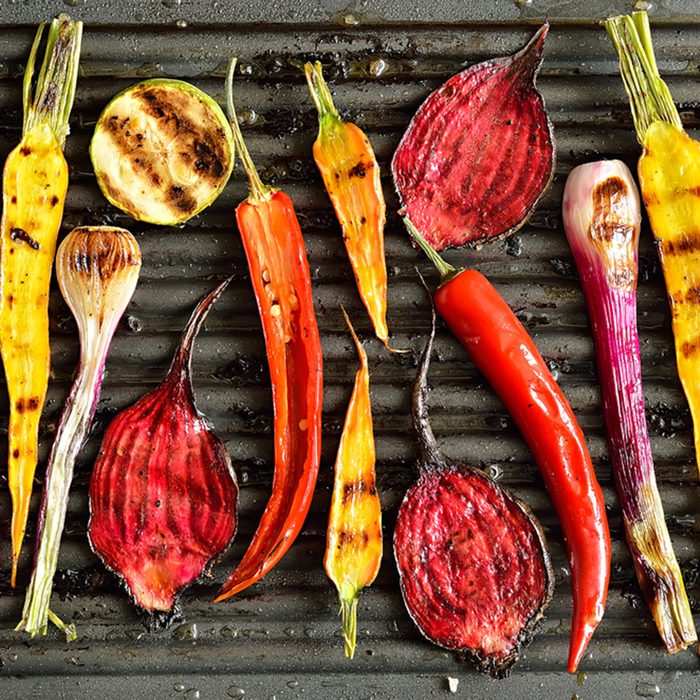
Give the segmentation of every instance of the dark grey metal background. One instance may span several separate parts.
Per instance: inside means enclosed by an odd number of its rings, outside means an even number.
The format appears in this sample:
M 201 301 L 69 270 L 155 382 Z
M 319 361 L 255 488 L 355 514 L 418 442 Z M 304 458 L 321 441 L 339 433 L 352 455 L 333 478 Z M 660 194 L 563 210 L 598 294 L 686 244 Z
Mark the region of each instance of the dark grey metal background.
M 113 344 L 95 430 L 80 459 L 69 509 L 53 608 L 77 624 L 80 639 L 68 646 L 53 629 L 46 639 L 31 640 L 10 630 L 19 619 L 24 590 L 9 591 L 8 500 L 4 480 L 0 487 L 0 697 L 402 698 L 449 697 L 447 676 L 460 678 L 457 697 L 619 698 L 696 696 L 700 663 L 694 651 L 666 656 L 641 601 L 622 536 L 619 511 L 612 487 L 586 313 L 560 222 L 559 206 L 564 178 L 573 165 L 598 157 L 621 157 L 633 167 L 638 151 L 612 47 L 597 19 L 634 8 L 633 2 L 436 0 L 432 2 L 257 0 L 248 3 L 217 1 L 0 0 L 0 157 L 20 139 L 20 78 L 36 23 L 65 10 L 86 21 L 81 75 L 66 152 L 72 175 L 63 232 L 81 223 L 114 221 L 136 232 L 145 258 L 140 284 Z M 526 228 L 510 241 L 447 256 L 456 263 L 474 265 L 490 276 L 533 335 L 581 420 L 605 494 L 614 540 L 614 559 L 608 609 L 577 677 L 565 673 L 570 611 L 570 580 L 558 523 L 531 457 L 505 411 L 447 331 L 441 328 L 431 372 L 433 424 L 450 456 L 488 467 L 532 506 L 545 525 L 556 565 L 556 593 L 542 628 L 509 679 L 497 683 L 421 639 L 401 604 L 390 543 L 397 506 L 413 476 L 413 442 L 408 419 L 410 385 L 428 322 L 426 301 L 413 269 L 416 264 L 434 279 L 423 257 L 411 248 L 394 214 L 387 225 L 386 246 L 390 274 L 389 315 L 395 346 L 413 348 L 411 356 L 388 355 L 374 339 L 366 342 L 371 364 L 379 481 L 385 517 L 385 559 L 377 582 L 361 596 L 358 653 L 353 663 L 343 658 L 334 591 L 321 569 L 334 454 L 357 360 L 338 309 L 344 303 L 363 338 L 370 337 L 333 214 L 310 156 L 317 121 L 297 62 L 318 57 L 325 63 L 339 109 L 369 132 L 383 167 L 390 211 L 397 207 L 388 176 L 388 162 L 407 121 L 430 90 L 465 65 L 520 48 L 545 15 L 553 21 L 540 82 L 556 129 L 559 157 L 555 185 Z M 235 93 L 248 145 L 265 178 L 284 187 L 296 202 L 309 253 L 325 359 L 324 444 L 318 491 L 302 535 L 272 575 L 232 600 L 213 607 L 211 598 L 247 545 L 269 493 L 272 465 L 270 396 L 263 343 L 232 210 L 246 192 L 239 169 L 216 204 L 182 228 L 165 229 L 135 223 L 108 206 L 97 190 L 86 149 L 99 111 L 116 91 L 145 76 L 187 77 L 221 101 L 224 67 L 234 52 L 241 60 Z M 194 586 L 182 600 L 187 622 L 164 634 L 148 635 L 114 579 L 105 572 L 86 544 L 87 486 L 91 464 L 107 421 L 162 378 L 181 329 L 198 297 L 231 271 L 236 280 L 216 306 L 196 346 L 195 386 L 201 407 L 227 442 L 242 484 L 239 534 L 209 583 Z M 676 376 L 669 319 L 658 262 L 645 229 L 641 249 L 640 320 L 647 404 L 658 476 L 669 524 L 694 609 L 700 615 L 698 488 L 690 422 Z M 700 2 L 654 1 L 651 14 L 659 64 L 691 130 L 700 122 Z M 75 326 L 57 292 L 52 296 L 53 374 L 41 437 L 44 460 L 77 357 Z M 20 584 L 27 584 L 32 532 L 28 535 Z

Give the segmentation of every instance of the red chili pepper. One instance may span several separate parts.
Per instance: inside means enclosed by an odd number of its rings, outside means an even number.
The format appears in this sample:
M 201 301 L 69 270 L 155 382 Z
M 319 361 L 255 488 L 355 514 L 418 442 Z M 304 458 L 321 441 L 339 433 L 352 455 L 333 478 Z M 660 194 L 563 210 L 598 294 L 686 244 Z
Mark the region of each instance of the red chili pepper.
M 604 612 L 610 572 L 611 546 L 602 493 L 595 474 L 582 432 L 566 399 L 527 332 L 510 308 L 487 279 L 475 270 L 457 270 L 444 262 L 406 218 L 407 228 L 441 272 L 442 280 L 435 297 L 436 308 L 476 365 L 492 386 L 518 425 L 535 458 L 560 519 L 569 556 L 574 604 L 568 666 L 569 672 L 575 672 L 591 637 Z
M 271 378 L 274 410 L 275 464 L 272 493 L 252 542 L 242 560 L 221 589 L 214 602 L 223 600 L 250 586 L 269 572 L 285 554 L 301 530 L 314 493 L 320 457 L 322 396 L 322 355 L 319 335 L 314 311 L 309 268 L 303 238 L 291 199 L 284 193 L 262 183 L 243 141 L 233 105 L 232 90 L 234 60 L 230 65 L 226 88 L 229 115 L 239 156 L 249 179 L 250 196 L 236 208 L 236 219 L 245 250 L 262 323 Z

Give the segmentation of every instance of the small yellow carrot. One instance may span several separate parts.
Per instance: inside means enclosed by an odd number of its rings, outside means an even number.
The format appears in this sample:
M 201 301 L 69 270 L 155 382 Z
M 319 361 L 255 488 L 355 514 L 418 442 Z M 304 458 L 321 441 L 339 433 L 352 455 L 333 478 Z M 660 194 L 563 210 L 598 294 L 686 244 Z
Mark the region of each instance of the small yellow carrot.
M 689 404 L 694 427 L 696 461 L 700 469 L 700 145 L 685 132 L 669 90 L 659 74 L 655 59 L 647 12 L 636 12 L 630 15 L 607 19 L 606 28 L 618 53 L 621 74 L 630 102 L 637 138 L 644 150 L 638 164 L 638 174 L 643 197 L 664 273 L 668 298 L 670 302 L 678 372 Z
M 336 586 L 340 600 L 345 653 L 351 659 L 355 652 L 357 603 L 360 591 L 375 580 L 381 563 L 382 547 L 381 507 L 376 487 L 375 466 L 375 450 L 369 388 L 369 374 L 366 354 L 351 324 L 347 314 L 343 311 L 358 352 L 360 363 L 346 416 L 335 465 L 335 478 L 329 520 L 324 566 L 328 576 Z
M 51 271 L 68 183 L 68 168 L 62 150 L 68 131 L 68 121 L 76 85 L 82 29 L 82 24 L 63 15 L 52 22 L 48 32 L 46 51 L 33 96 L 32 83 L 36 58 L 44 27 L 43 23 L 37 33 L 25 72 L 23 95 L 24 117 L 22 141 L 7 157 L 3 175 L 3 211 L 0 227 L 0 351 L 3 361 L 10 400 L 8 478 L 12 501 L 12 587 L 15 583 L 17 566 L 25 530 L 34 474 L 37 462 L 38 428 L 47 390 L 50 362 L 48 316 L 48 300 Z
M 379 167 L 371 145 L 365 133 L 354 124 L 344 122 L 335 108 L 330 91 L 323 78 L 321 63 L 305 64 L 305 72 L 311 95 L 319 113 L 319 133 L 313 147 L 314 158 L 342 229 L 343 237 L 360 295 L 372 321 L 376 335 L 388 347 L 388 331 L 386 319 L 387 295 L 387 275 L 384 250 L 385 203 L 382 190 Z

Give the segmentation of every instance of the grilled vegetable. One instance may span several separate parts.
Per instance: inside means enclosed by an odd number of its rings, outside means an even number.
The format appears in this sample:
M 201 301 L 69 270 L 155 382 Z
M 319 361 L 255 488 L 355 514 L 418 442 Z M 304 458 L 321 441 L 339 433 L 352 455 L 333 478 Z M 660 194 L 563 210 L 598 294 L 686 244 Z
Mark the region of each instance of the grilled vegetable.
M 203 299 L 194 311 L 185 329 L 168 374 L 159 386 L 116 417 L 108 427 L 91 477 L 89 536 L 92 547 L 107 567 L 121 577 L 136 604 L 145 612 L 147 627 L 166 626 L 180 614 L 177 601 L 182 590 L 200 577 L 209 565 L 230 543 L 236 531 L 238 488 L 227 449 L 196 408 L 191 381 L 191 356 L 194 339 L 212 305 L 228 284 L 228 279 Z
M 46 633 L 49 618 L 65 631 L 69 639 L 75 637 L 73 626 L 66 626 L 49 609 L 51 594 L 75 461 L 88 433 L 99 397 L 105 363 L 112 337 L 136 286 L 141 265 L 140 249 L 135 239 L 127 230 L 111 227 L 84 227 L 73 230 L 59 246 L 56 262 L 56 276 L 63 295 L 77 322 L 81 348 L 80 360 L 71 391 L 64 406 L 48 465 L 42 500 L 33 572 L 26 595 L 22 619 L 17 629 L 24 629 L 32 636 Z
M 24 536 L 37 458 L 38 428 L 47 390 L 50 361 L 48 316 L 48 300 L 51 272 L 68 184 L 68 167 L 62 151 L 69 130 L 68 123 L 76 84 L 83 24 L 62 15 L 49 26 L 44 58 L 34 90 L 32 86 L 36 59 L 44 28 L 43 23 L 37 32 L 25 71 L 23 93 L 24 122 L 21 142 L 7 157 L 3 175 L 3 208 L 0 228 L 0 347 L 10 401 L 8 445 L 8 479 L 12 502 L 12 565 L 11 584 L 15 585 L 18 561 Z
M 172 225 L 186 221 L 210 205 L 219 195 L 229 178 L 234 163 L 234 151 L 230 128 L 224 113 L 216 102 L 196 87 L 180 80 L 155 79 L 142 82 L 130 87 L 113 98 L 99 117 L 89 149 L 98 184 L 104 195 L 111 203 L 137 220 L 164 225 Z
M 659 75 L 655 60 L 647 13 L 638 12 L 631 15 L 609 19 L 605 25 L 619 55 L 621 74 L 629 97 L 638 141 L 643 145 L 643 152 L 638 164 L 640 186 L 664 273 L 668 298 L 670 302 L 678 371 L 693 418 L 696 459 L 700 469 L 700 143 L 694 140 L 685 132 L 668 88 Z
M 375 465 L 375 450 L 370 399 L 367 356 L 345 312 L 345 317 L 360 359 L 360 368 L 356 374 L 354 386 L 346 416 L 335 465 L 335 477 L 328 528 L 324 566 L 327 574 L 337 588 L 340 600 L 345 653 L 348 658 L 353 658 L 356 644 L 357 606 L 360 591 L 375 580 L 381 563 L 382 547 L 381 506 L 376 488 Z
M 521 645 L 528 643 L 552 596 L 554 577 L 541 526 L 527 506 L 476 468 L 453 462 L 439 450 L 428 419 L 427 398 L 427 376 L 435 329 L 435 314 L 433 309 L 431 332 L 421 359 L 413 395 L 413 422 L 418 438 L 418 480 L 407 493 L 399 510 L 394 537 L 394 552 L 399 571 L 402 594 L 409 613 L 423 634 L 431 641 L 443 647 L 470 653 L 480 669 L 499 677 L 505 675 L 517 660 Z
M 569 672 L 576 671 L 590 639 L 604 612 L 610 572 L 611 545 L 603 498 L 580 427 L 565 397 L 553 378 L 533 341 L 510 308 L 484 276 L 473 270 L 457 270 L 443 261 L 407 219 L 408 230 L 441 272 L 442 279 L 434 300 L 438 311 L 478 368 L 492 386 L 519 427 L 536 460 L 561 522 L 570 561 L 574 605 L 568 667 Z
M 321 63 L 305 64 L 305 72 L 311 95 L 319 113 L 319 133 L 313 148 L 314 157 L 342 228 L 344 243 L 353 268 L 358 289 L 374 327 L 377 337 L 388 347 L 388 330 L 386 320 L 387 277 L 384 247 L 385 205 L 380 178 L 379 166 L 368 138 L 355 124 L 344 122 L 335 108 L 330 91 L 323 77 Z
M 450 246 L 473 245 L 512 234 L 524 224 L 550 185 L 554 173 L 555 151 L 552 126 L 547 116 L 542 97 L 535 87 L 535 80 L 542 60 L 543 46 L 549 29 L 546 23 L 525 48 L 514 55 L 480 63 L 454 76 L 427 98 L 414 117 L 399 145 L 392 162 L 394 181 L 406 214 L 425 239 L 438 251 Z
M 690 607 L 664 518 L 663 508 L 656 483 L 645 413 L 637 319 L 636 289 L 637 283 L 637 251 L 641 219 L 639 196 L 633 178 L 626 165 L 619 161 L 601 161 L 576 167 L 568 177 L 563 198 L 563 218 L 567 236 L 578 268 L 592 323 L 611 459 L 628 542 L 639 584 L 667 650 L 672 653 L 698 640 Z
M 311 504 L 319 468 L 321 437 L 322 388 L 322 355 L 311 290 L 310 274 L 303 238 L 291 199 L 284 193 L 261 182 L 244 142 L 236 117 L 232 93 L 235 58 L 229 66 L 226 89 L 228 110 L 238 151 L 249 181 L 250 195 L 236 209 L 236 219 L 246 255 L 264 333 L 272 387 L 274 418 L 275 464 L 272 493 L 249 548 L 218 594 L 216 601 L 221 601 L 243 590 L 265 576 L 285 554 L 299 533 Z

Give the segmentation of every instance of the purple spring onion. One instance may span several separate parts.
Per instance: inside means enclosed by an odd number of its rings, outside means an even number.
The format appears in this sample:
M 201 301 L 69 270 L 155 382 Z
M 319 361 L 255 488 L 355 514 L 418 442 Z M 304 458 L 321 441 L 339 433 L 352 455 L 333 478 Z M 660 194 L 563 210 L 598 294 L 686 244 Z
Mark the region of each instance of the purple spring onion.
M 563 196 L 563 217 L 566 233 L 579 273 L 592 325 L 610 455 L 617 490 L 622 509 L 626 537 L 640 587 L 668 653 L 673 653 L 695 642 L 697 637 L 681 573 L 671 543 L 656 482 L 645 414 L 637 320 L 637 253 L 641 219 L 639 195 L 631 173 L 625 164 L 617 160 L 589 163 L 575 168 L 568 177 Z
M 136 239 L 125 229 L 102 226 L 75 228 L 64 240 L 58 250 L 56 260 L 56 275 L 62 294 L 76 319 L 80 341 L 80 360 L 71 390 L 63 409 L 48 464 L 39 517 L 34 567 L 27 592 L 21 621 L 17 627 L 33 636 L 46 633 L 49 619 L 63 630 L 70 641 L 76 637 L 74 626 L 65 624 L 50 610 L 49 606 L 75 461 L 88 433 L 99 397 L 105 362 L 116 327 L 135 290 L 141 265 L 141 254 Z

